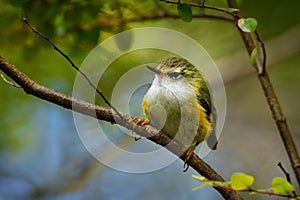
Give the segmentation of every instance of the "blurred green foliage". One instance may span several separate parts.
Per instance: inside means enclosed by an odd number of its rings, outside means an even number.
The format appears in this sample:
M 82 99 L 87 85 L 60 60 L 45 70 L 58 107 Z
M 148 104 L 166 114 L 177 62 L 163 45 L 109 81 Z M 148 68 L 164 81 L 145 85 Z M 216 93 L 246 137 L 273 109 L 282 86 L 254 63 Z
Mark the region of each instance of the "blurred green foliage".
M 10 45 L 17 44 L 22 40 L 27 40 L 25 43 L 24 48 L 32 49 L 40 47 L 41 43 L 29 36 L 32 35 L 20 20 L 24 17 L 26 18 L 43 33 L 46 33 L 49 38 L 56 39 L 62 39 L 67 42 L 91 48 L 99 42 L 99 38 L 103 32 L 111 32 L 115 33 L 125 29 L 127 21 L 134 19 L 143 13 L 142 10 L 146 7 L 150 10 L 157 6 L 150 1 L 140 2 L 135 0 L 127 1 L 118 0 L 114 1 L 105 0 L 105 1 L 94 0 L 90 1 L 74 0 L 63 1 L 57 0 L 36 1 L 32 0 L 14 1 L 7 0 L 0 2 L 1 11 L 0 14 L 0 28 L 6 31 L 1 31 L 0 36 L 7 39 Z
M 181 19 L 186 22 L 191 22 L 193 17 L 192 11 L 190 6 L 186 3 L 181 3 L 177 5 L 178 14 L 179 14 Z
M 1 0 L 0 5 L 0 54 L 21 70 L 30 76 L 33 80 L 67 94 L 72 94 L 72 87 L 76 72 L 70 67 L 68 62 L 52 49 L 48 44 L 32 33 L 22 21 L 23 16 L 27 18 L 33 26 L 46 35 L 66 53 L 80 66 L 87 55 L 97 44 L 116 33 L 132 28 L 151 26 L 169 28 L 186 34 L 200 43 L 215 60 L 225 57 L 230 57 L 234 52 L 245 49 L 239 34 L 233 25 L 227 22 L 215 20 L 194 18 L 189 24 L 179 19 L 164 19 L 144 20 L 143 16 L 156 16 L 165 12 L 177 13 L 176 5 L 171 5 L 155 0 L 144 1 L 134 0 L 92 0 L 88 1 L 80 0 L 47 0 L 43 1 L 27 0 Z M 282 144 L 274 140 L 279 138 L 261 92 L 256 81 L 256 77 L 243 77 L 243 82 L 227 84 L 228 98 L 228 114 L 227 131 L 220 146 L 221 150 L 214 155 L 220 157 L 218 162 L 211 162 L 223 173 L 237 171 L 239 167 L 251 169 L 254 164 L 257 171 L 257 164 L 253 160 L 265 159 L 265 154 L 270 159 L 279 155 L 283 150 L 277 148 Z M 43 116 L 37 114 L 41 108 L 55 106 L 31 96 L 27 96 L 23 91 L 9 86 L 0 81 L 0 152 L 6 151 L 19 152 L 36 145 L 40 142 L 38 137 L 44 131 L 39 127 L 42 122 L 47 127 L 48 116 L 46 112 Z M 264 41 L 270 40 L 289 30 L 300 23 L 300 1 L 244 1 L 239 1 L 243 16 L 247 18 L 252 17 L 258 21 L 257 29 Z M 276 67 L 269 70 L 283 108 L 291 125 L 291 130 L 299 142 L 299 116 L 295 111 L 300 109 L 298 102 L 299 97 L 299 67 L 300 59 L 299 53 L 281 60 L 273 65 Z M 133 67 L 144 63 L 158 61 L 170 55 L 168 52 L 159 52 L 149 49 L 141 51 L 132 52 L 119 58 L 113 62 L 99 82 L 99 86 L 109 98 L 112 88 L 122 74 Z M 268 175 L 272 177 L 269 167 L 276 164 L 267 162 L 262 165 L 255 177 L 260 177 L 268 183 L 270 179 Z M 206 0 L 207 5 L 222 7 L 226 7 L 226 0 Z M 217 13 L 202 9 L 192 8 L 192 13 Z M 264 149 L 263 153 L 259 146 L 263 141 L 271 144 L 262 144 L 264 148 L 272 147 L 272 142 L 275 143 L 275 149 Z M 241 148 L 240 144 L 246 137 L 247 142 Z M 126 49 L 129 44 L 123 43 L 120 48 Z M 167 186 L 174 186 L 175 182 L 167 182 Z M 102 100 L 97 97 L 97 102 L 103 105 Z M 292 41 L 296 38 L 287 38 L 287 41 Z M 253 140 L 257 146 L 250 146 Z M 203 1 L 195 0 L 196 4 Z M 242 63 L 238 68 L 244 68 Z M 227 170 L 226 164 L 230 165 Z

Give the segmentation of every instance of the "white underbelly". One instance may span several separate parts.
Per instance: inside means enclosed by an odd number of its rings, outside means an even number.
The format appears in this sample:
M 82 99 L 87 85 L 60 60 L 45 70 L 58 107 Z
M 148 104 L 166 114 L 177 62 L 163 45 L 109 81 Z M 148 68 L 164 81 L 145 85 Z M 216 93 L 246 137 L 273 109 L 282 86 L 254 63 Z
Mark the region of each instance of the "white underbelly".
M 189 146 L 195 143 L 194 140 L 198 130 L 200 114 L 197 105 L 197 99 L 193 91 L 189 88 L 181 88 L 184 90 L 179 90 L 175 88 L 177 87 L 168 88 L 157 85 L 152 85 L 148 91 L 146 95 L 146 100 L 148 107 L 148 114 L 152 125 L 161 130 L 165 133 L 176 139 Z

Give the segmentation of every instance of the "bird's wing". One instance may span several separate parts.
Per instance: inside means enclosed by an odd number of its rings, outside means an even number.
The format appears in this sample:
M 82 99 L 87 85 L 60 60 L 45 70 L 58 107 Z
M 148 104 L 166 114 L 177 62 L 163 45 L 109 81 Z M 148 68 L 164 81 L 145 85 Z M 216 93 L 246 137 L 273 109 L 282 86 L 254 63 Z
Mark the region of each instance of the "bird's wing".
M 208 134 L 208 135 L 206 138 L 207 145 L 213 150 L 215 150 L 217 147 L 218 141 L 216 135 L 216 121 L 217 119 L 215 107 L 213 105 L 210 93 L 207 85 L 205 81 L 202 78 L 202 81 L 200 91 L 198 96 L 197 97 L 200 102 L 200 103 L 205 110 L 206 116 L 206 117 L 210 123 L 210 128 Z

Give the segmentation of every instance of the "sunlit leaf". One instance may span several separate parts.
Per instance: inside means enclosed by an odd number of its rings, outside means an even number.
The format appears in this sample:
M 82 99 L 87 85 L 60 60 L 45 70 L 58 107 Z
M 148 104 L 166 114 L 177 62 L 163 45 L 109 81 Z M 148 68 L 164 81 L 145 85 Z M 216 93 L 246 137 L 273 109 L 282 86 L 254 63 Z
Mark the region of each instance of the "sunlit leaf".
M 250 61 L 251 65 L 254 65 L 257 53 L 257 48 L 255 47 L 252 51 L 250 57 Z
M 230 178 L 230 183 L 231 187 L 235 190 L 241 190 L 249 188 L 253 183 L 254 182 L 254 178 L 252 176 L 242 173 L 234 173 Z
M 274 192 L 282 194 L 288 194 L 292 192 L 293 190 L 294 192 L 294 186 L 289 183 L 286 179 L 279 177 L 275 177 L 272 181 L 272 188 Z
M 177 5 L 177 7 L 178 13 L 181 19 L 186 22 L 191 22 L 193 17 L 192 15 L 192 11 L 190 6 L 186 3 L 181 3 Z
M 192 175 L 192 178 L 196 180 L 201 182 L 205 182 L 207 179 L 206 178 L 202 176 Z
M 256 19 L 252 18 L 242 18 L 238 20 L 238 25 L 241 30 L 245 32 L 254 32 L 256 30 L 257 24 L 258 24 Z

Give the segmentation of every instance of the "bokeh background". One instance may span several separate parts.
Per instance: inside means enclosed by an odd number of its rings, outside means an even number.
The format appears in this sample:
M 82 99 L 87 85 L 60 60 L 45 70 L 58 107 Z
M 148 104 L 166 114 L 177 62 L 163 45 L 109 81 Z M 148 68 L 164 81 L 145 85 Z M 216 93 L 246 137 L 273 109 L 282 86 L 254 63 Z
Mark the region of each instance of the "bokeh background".
M 0 0 L 0 54 L 37 82 L 67 94 L 72 94 L 73 84 L 76 74 L 67 61 L 28 29 L 21 19 L 25 17 L 36 27 L 50 38 L 79 65 L 93 48 L 103 40 L 121 31 L 133 28 L 150 26 L 169 28 L 186 34 L 200 43 L 215 61 L 223 77 L 227 95 L 227 114 L 224 128 L 221 135 L 218 150 L 209 154 L 204 160 L 227 180 L 233 172 L 243 172 L 255 176 L 255 188 L 269 188 L 273 177 L 284 175 L 277 165 L 280 161 L 292 175 L 291 168 L 281 140 L 270 113 L 253 68 L 250 65 L 242 40 L 234 25 L 228 22 L 209 19 L 194 19 L 190 24 L 177 19 L 168 19 L 160 16 L 165 12 L 176 13 L 176 6 L 157 1 L 117 0 L 90 1 L 72 0 L 67 1 L 51 0 L 40 1 L 28 0 Z M 117 171 L 101 164 L 90 155 L 81 142 L 74 125 L 72 112 L 25 94 L 22 90 L 14 88 L 0 80 L 0 199 L 50 199 L 187 199 L 223 199 L 214 189 L 207 187 L 197 191 L 191 191 L 199 183 L 190 176 L 196 172 L 191 169 L 187 173 L 182 173 L 183 163 L 179 160 L 165 168 L 154 172 L 143 174 L 131 174 Z M 256 18 L 258 22 L 258 31 L 266 44 L 268 70 L 297 146 L 300 150 L 299 99 L 300 67 L 300 14 L 298 10 L 300 1 L 248 1 L 239 1 L 243 16 Z M 159 53 L 145 50 L 116 61 L 101 80 L 99 86 L 109 98 L 113 87 L 122 74 L 138 64 L 161 60 L 166 56 L 165 52 Z M 141 151 L 145 148 L 151 148 L 156 145 L 146 140 L 135 142 L 122 133 L 119 128 L 103 122 L 99 122 L 109 131 L 108 137 L 117 144 L 129 150 Z M 141 88 L 131 102 L 132 113 L 138 115 L 142 113 L 140 103 L 146 88 Z M 267 196 L 242 194 L 245 199 L 281 199 Z M 206 3 L 213 6 L 226 7 L 225 1 L 220 0 L 211 0 Z M 109 159 L 118 159 L 118 155 L 113 152 L 107 152 Z M 209 13 L 205 10 L 193 8 L 193 13 Z M 99 97 L 97 104 L 104 105 Z

